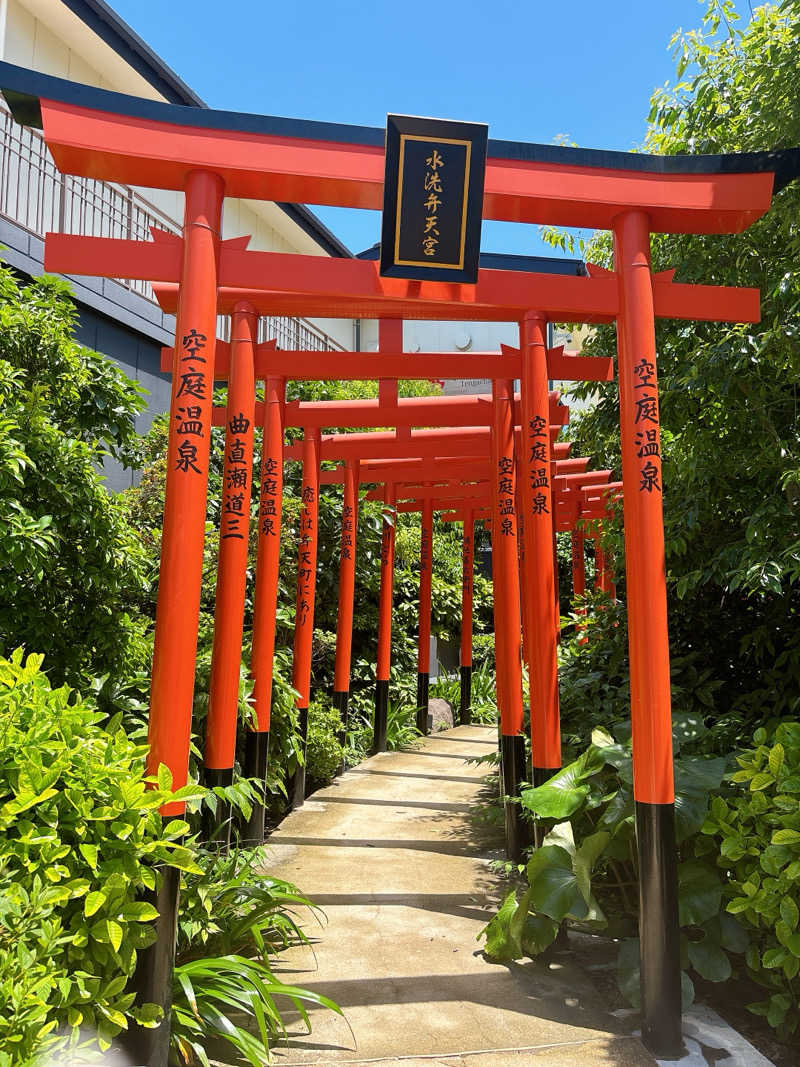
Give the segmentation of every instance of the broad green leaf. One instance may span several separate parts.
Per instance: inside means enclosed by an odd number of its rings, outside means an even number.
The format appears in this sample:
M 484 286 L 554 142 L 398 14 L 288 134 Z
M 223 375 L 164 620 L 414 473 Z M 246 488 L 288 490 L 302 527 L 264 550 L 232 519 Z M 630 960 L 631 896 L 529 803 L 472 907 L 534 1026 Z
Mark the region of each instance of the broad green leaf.
M 557 937 L 559 929 L 559 924 L 547 916 L 529 913 L 526 917 L 522 932 L 521 943 L 525 954 L 535 957 L 547 949 Z
M 787 955 L 785 948 L 770 948 L 763 954 L 762 961 L 762 966 L 767 969 L 772 969 L 781 966 Z
M 772 836 L 772 843 L 777 845 L 780 844 L 795 844 L 800 843 L 800 831 L 787 828 L 776 831 Z
M 157 782 L 159 790 L 163 793 L 171 793 L 173 780 L 171 770 L 164 764 L 160 764 L 157 773 Z
M 86 843 L 81 843 L 79 846 L 79 850 L 86 860 L 90 867 L 94 870 L 98 867 L 98 848 L 94 845 Z
M 105 893 L 101 890 L 97 890 L 89 893 L 86 897 L 84 903 L 84 913 L 87 918 L 93 915 L 106 903 L 107 898 Z
M 698 942 L 690 942 L 688 949 L 689 959 L 692 965 L 702 977 L 712 982 L 719 982 L 727 980 L 732 972 L 731 964 L 726 954 L 719 945 L 713 943 L 707 937 Z
M 122 942 L 123 930 L 120 924 L 112 920 L 107 920 L 107 926 L 108 938 L 115 952 L 118 951 Z
M 528 875 L 532 890 L 530 899 L 532 908 L 558 922 L 569 916 L 578 919 L 585 918 L 588 913 L 587 903 L 581 892 L 576 874 L 572 865 L 572 858 L 567 851 L 555 845 L 545 845 L 536 851 L 528 865 Z
M 576 850 L 573 862 L 573 866 L 581 893 L 588 906 L 591 896 L 592 874 L 595 864 L 602 853 L 611 836 L 607 831 L 599 831 L 586 838 Z
M 783 768 L 785 759 L 785 751 L 782 744 L 776 743 L 770 751 L 768 762 L 770 772 L 777 780 Z
M 124 919 L 128 921 L 145 922 L 152 921 L 158 918 L 158 911 L 152 904 L 145 902 L 130 902 L 121 909 L 121 914 Z
M 771 773 L 761 772 L 755 775 L 754 775 L 750 782 L 750 790 L 754 792 L 756 791 L 765 789 L 774 784 L 774 778 Z
M 522 954 L 520 943 L 514 941 L 511 926 L 511 921 L 517 910 L 516 893 L 512 890 L 506 897 L 497 913 L 486 926 L 478 933 L 478 938 L 485 937 L 486 941 L 485 953 L 491 959 L 501 961 L 509 961 L 520 958 Z
M 690 861 L 679 865 L 679 912 L 681 925 L 700 925 L 706 920 L 718 915 L 721 910 L 723 886 L 714 868 L 709 865 L 696 861 Z
M 585 785 L 580 785 L 570 788 L 548 784 L 522 791 L 522 804 L 525 808 L 541 818 L 554 819 L 563 819 L 568 818 L 580 808 L 589 793 L 589 787 Z
M 780 905 L 780 913 L 783 920 L 788 928 L 793 931 L 797 926 L 800 916 L 800 912 L 798 906 L 792 898 L 788 896 L 784 896 L 781 900 Z
M 723 948 L 730 952 L 741 954 L 746 952 L 750 941 L 750 937 L 746 929 L 731 915 L 726 912 L 722 912 L 719 917 L 719 941 Z

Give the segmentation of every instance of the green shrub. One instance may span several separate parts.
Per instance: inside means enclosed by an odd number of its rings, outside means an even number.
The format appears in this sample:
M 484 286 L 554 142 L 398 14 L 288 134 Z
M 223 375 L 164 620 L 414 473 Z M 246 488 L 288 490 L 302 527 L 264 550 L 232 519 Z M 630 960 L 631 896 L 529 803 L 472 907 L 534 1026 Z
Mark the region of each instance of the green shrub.
M 268 965 L 262 961 L 239 955 L 228 955 L 220 957 L 206 957 L 177 964 L 174 972 L 171 1050 L 178 1063 L 210 1067 L 209 1044 L 232 1046 L 239 1060 L 245 1060 L 255 1067 L 271 1062 L 271 1047 L 278 1037 L 286 1037 L 286 1029 L 275 996 L 286 998 L 298 1012 L 310 1033 L 312 1027 L 304 1003 L 325 1007 L 342 1016 L 342 1008 L 321 994 L 286 984 L 274 976 Z
M 0 877 L 5 888 L 0 896 L 0 989 L 7 994 L 0 1017 L 0 1065 L 21 1062 L 54 1031 L 65 1031 L 68 1041 L 78 1041 L 80 1029 L 96 1035 L 105 1047 L 133 1018 L 152 1019 L 152 1006 L 134 1006 L 134 994 L 125 990 L 139 949 L 152 942 L 154 908 L 140 899 L 142 892 L 156 886 L 156 865 L 165 862 L 191 868 L 191 853 L 176 842 L 186 831 L 186 823 L 176 819 L 164 824 L 157 810 L 169 793 L 169 775 L 162 772 L 159 789 L 147 789 L 144 776 L 144 748 L 130 740 L 115 721 L 103 724 L 104 716 L 67 687 L 53 689 L 40 669 L 43 657 L 30 655 L 24 663 L 21 649 L 8 660 L 0 659 Z
M 730 776 L 736 787 L 730 795 L 714 797 L 702 834 L 708 835 L 708 850 L 717 856 L 717 864 L 728 872 L 727 909 L 751 932 L 752 942 L 745 956 L 748 969 L 753 978 L 770 992 L 769 998 L 750 1007 L 755 1013 L 765 1016 L 781 1037 L 790 1037 L 800 1024 L 800 984 L 797 979 L 800 964 L 800 722 L 782 723 L 770 732 L 761 727 L 754 735 L 755 747 L 736 756 L 740 769 Z
M 473 636 L 473 669 L 479 669 L 486 663 L 492 668 L 494 664 L 494 635 L 490 633 L 485 634 L 476 632 Z
M 309 709 L 308 740 L 306 755 L 306 768 L 307 784 L 310 789 L 322 788 L 332 781 L 343 761 L 344 751 L 339 739 L 341 725 L 338 713 L 330 704 L 326 698 L 318 697 L 311 701 Z
M 416 725 L 416 706 L 390 700 L 387 711 L 386 746 L 389 751 L 404 749 L 414 746 L 419 741 L 420 735 Z
M 308 941 L 292 914 L 297 907 L 313 908 L 313 904 L 292 885 L 268 875 L 268 846 L 235 851 L 224 856 L 214 851 L 199 851 L 197 857 L 198 871 L 184 873 L 181 880 L 180 907 L 177 942 L 177 959 L 182 962 L 202 956 L 219 956 L 248 953 L 254 950 L 263 958 L 294 943 Z
M 391 669 L 389 690 L 390 698 L 387 710 L 386 744 L 389 751 L 405 748 L 419 741 L 419 733 L 416 728 L 416 680 L 393 665 Z M 351 694 L 349 705 L 349 718 L 346 748 L 348 765 L 353 765 L 371 753 L 374 739 L 375 683 L 371 680 L 369 685 L 354 690 Z M 374 665 L 370 666 L 362 661 L 359 665 L 365 672 L 370 671 L 374 676 Z
M 460 677 L 457 675 L 451 677 L 443 671 L 435 680 L 430 683 L 429 695 L 431 699 L 442 699 L 446 701 L 456 713 L 456 718 L 460 702 Z
M 497 721 L 498 712 L 495 675 L 493 661 L 486 659 L 472 672 L 471 691 L 471 718 L 473 723 L 490 724 Z M 430 697 L 438 697 L 447 700 L 454 712 L 454 722 L 458 723 L 461 694 L 460 672 L 452 677 L 442 673 L 430 687 Z
M 146 622 L 138 612 L 146 595 L 147 561 L 134 528 L 126 522 L 121 502 L 108 491 L 98 470 L 107 454 L 135 464 L 139 443 L 134 420 L 143 407 L 142 390 L 109 360 L 78 345 L 72 336 L 77 314 L 64 282 L 44 277 L 22 287 L 9 269 L 0 265 L 0 511 L 3 517 L 3 535 L 0 539 L 0 651 L 7 655 L 19 645 L 44 654 L 52 678 L 81 686 L 89 675 L 134 670 L 147 662 Z
M 498 719 L 496 680 L 493 661 L 487 660 L 483 661 L 479 667 L 473 671 L 471 689 L 471 709 L 473 722 L 484 724 L 494 724 Z

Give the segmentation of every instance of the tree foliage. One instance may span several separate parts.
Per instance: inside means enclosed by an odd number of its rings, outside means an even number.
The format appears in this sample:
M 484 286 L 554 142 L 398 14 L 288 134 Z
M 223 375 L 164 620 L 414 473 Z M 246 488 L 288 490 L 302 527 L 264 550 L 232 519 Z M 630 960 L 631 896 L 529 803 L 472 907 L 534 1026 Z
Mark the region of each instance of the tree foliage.
M 800 300 L 800 181 L 776 193 L 770 212 L 742 234 L 727 236 L 660 235 L 652 240 L 654 270 L 677 267 L 676 281 L 759 287 L 762 295 L 762 321 L 754 325 L 658 321 L 657 334 L 663 443 L 666 556 L 673 655 L 698 654 L 705 667 L 714 667 L 723 683 L 715 696 L 718 714 L 728 717 L 733 742 L 768 717 L 795 713 L 800 705 L 800 628 L 798 624 L 800 561 L 800 447 L 798 416 Z M 800 145 L 800 5 L 760 6 L 743 29 L 730 1 L 711 0 L 701 29 L 676 35 L 672 42 L 678 65 L 678 82 L 654 93 L 644 150 L 662 153 L 697 152 L 721 153 Z M 574 420 L 572 433 L 597 464 L 619 469 L 617 385 L 601 386 L 599 402 Z M 614 329 L 600 328 L 586 346 L 589 354 L 615 354 Z M 598 235 L 587 249 L 587 257 L 610 265 L 609 235 Z M 618 535 L 617 558 L 623 560 L 623 548 Z M 574 390 L 587 397 L 594 386 Z
M 145 661 L 141 621 L 134 618 L 144 587 L 143 555 L 115 500 L 107 491 L 98 470 L 107 454 L 132 463 L 139 447 L 133 420 L 144 404 L 138 388 L 105 358 L 78 345 L 72 337 L 76 313 L 64 284 L 46 277 L 22 287 L 8 269 L 0 268 L 0 511 L 3 517 L 3 534 L 0 538 L 0 648 L 8 652 L 19 645 L 47 656 L 47 667 L 54 680 L 76 683 L 87 675 L 113 672 L 120 675 Z

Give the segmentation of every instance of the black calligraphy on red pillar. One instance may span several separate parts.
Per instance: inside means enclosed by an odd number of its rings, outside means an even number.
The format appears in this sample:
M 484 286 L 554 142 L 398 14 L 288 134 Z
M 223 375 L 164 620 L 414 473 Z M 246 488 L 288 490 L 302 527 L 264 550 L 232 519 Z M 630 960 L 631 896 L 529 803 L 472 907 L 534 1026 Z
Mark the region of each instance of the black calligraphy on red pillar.
M 498 511 L 500 518 L 499 531 L 502 536 L 512 536 L 515 532 L 515 525 L 513 520 L 514 512 L 514 466 L 513 459 L 509 456 L 502 456 L 498 461 L 497 501 Z
M 313 486 L 304 486 L 301 495 L 303 503 L 300 514 L 300 544 L 298 556 L 298 601 L 296 625 L 305 626 L 310 617 L 310 605 L 313 595 L 314 573 L 311 548 L 312 536 L 316 521 L 314 506 L 316 502 L 316 494 Z
M 225 480 L 221 528 L 223 540 L 230 539 L 244 540 L 249 513 L 250 485 L 247 459 L 248 451 L 248 440 L 246 436 L 250 430 L 250 420 L 241 412 L 231 416 L 227 427 L 232 438 L 225 459 Z
M 547 420 L 539 415 L 535 415 L 528 422 L 529 461 L 527 474 L 531 491 L 531 515 L 550 514 L 549 501 L 550 479 L 547 442 L 549 431 Z M 539 462 L 543 466 L 534 466 Z
M 180 362 L 186 362 L 193 361 L 203 363 L 207 362 L 205 358 L 199 353 L 206 347 L 207 339 L 206 335 L 193 328 L 182 338 L 182 347 L 184 354 Z
M 472 547 L 472 538 L 466 533 L 463 538 L 462 551 L 463 568 L 462 571 L 462 591 L 469 595 L 472 591 L 473 579 L 469 563 L 471 559 Z
M 181 347 L 182 353 L 180 361 L 181 366 L 175 400 L 184 399 L 184 404 L 175 406 L 175 438 L 182 438 L 176 448 L 174 469 L 185 474 L 191 472 L 202 474 L 202 469 L 199 465 L 199 447 L 187 438 L 202 438 L 206 435 L 203 402 L 207 401 L 207 381 L 205 370 L 198 364 L 206 364 L 206 359 L 201 353 L 207 343 L 206 336 L 193 328 L 182 338 Z M 191 403 L 192 399 L 202 403 Z M 183 364 L 188 364 L 184 369 Z
M 277 502 L 278 482 L 276 476 L 278 469 L 278 462 L 272 457 L 267 457 L 263 460 L 262 467 L 261 498 L 259 512 L 259 531 L 262 536 L 277 537 L 279 533 L 277 519 Z
M 431 551 L 430 536 L 431 532 L 427 524 L 423 524 L 421 531 L 420 554 L 420 569 L 424 571 L 430 568 L 431 562 Z
M 354 509 L 350 504 L 343 507 L 342 530 L 341 555 L 342 559 L 352 560 L 353 541 L 354 523 L 353 521 Z
M 197 446 L 187 441 L 182 441 L 178 447 L 177 452 L 177 464 L 176 468 L 184 473 L 192 470 L 197 473 L 202 473 L 200 468 L 196 464 L 198 451 Z
M 662 487 L 660 483 L 661 467 L 659 405 L 658 404 L 656 370 L 654 362 L 644 357 L 634 367 L 634 390 L 643 392 L 636 394 L 634 408 L 634 439 L 639 466 L 640 481 L 639 492 L 662 493 Z
M 572 542 L 572 560 L 573 568 L 579 567 L 583 562 L 583 542 L 581 538 L 580 541 L 577 537 L 573 537 Z

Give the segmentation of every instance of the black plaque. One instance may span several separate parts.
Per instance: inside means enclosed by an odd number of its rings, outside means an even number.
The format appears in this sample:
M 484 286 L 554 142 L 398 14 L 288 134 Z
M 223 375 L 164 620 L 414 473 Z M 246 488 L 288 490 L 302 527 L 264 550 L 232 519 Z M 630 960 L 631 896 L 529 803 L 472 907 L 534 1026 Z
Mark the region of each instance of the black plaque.
M 477 282 L 488 129 L 486 125 L 404 116 L 389 115 L 387 119 L 385 184 L 381 242 L 380 275 L 389 277 L 473 283 Z

